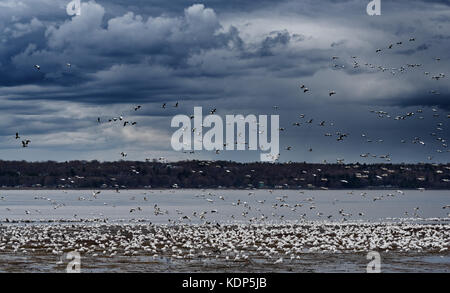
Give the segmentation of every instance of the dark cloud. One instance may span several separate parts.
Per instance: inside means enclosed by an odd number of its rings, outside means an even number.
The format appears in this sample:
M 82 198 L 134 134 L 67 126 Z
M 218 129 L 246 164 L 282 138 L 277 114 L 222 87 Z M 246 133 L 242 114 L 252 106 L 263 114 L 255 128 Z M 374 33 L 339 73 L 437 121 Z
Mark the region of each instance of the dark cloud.
M 277 32 L 271 32 L 269 36 L 268 36 L 262 41 L 260 51 L 261 56 L 272 56 L 274 55 L 271 50 L 276 47 L 279 46 L 283 46 L 287 45 L 290 41 L 291 37 L 288 31 L 279 31 Z
M 116 115 L 128 115 L 140 120 L 139 126 L 156 132 L 162 137 L 170 134 L 170 118 L 179 112 L 191 114 L 194 106 L 220 109 L 219 113 L 272 113 L 274 104 L 280 107 L 279 113 L 284 124 L 291 125 L 303 111 L 312 114 L 316 120 L 339 121 L 340 130 L 357 131 L 356 125 L 362 125 L 375 133 L 379 122 L 366 117 L 369 109 L 377 108 L 401 112 L 412 107 L 436 107 L 444 118 L 449 106 L 448 68 L 450 64 L 450 45 L 447 1 L 383 1 L 382 17 L 369 17 L 365 12 L 366 1 L 237 1 L 147 1 L 141 0 L 83 1 L 81 16 L 71 17 L 66 14 L 65 7 L 69 1 L 20 1 L 4 0 L 0 5 L 0 96 L 5 126 L 0 133 L 6 143 L 17 129 L 42 138 L 42 145 L 48 137 L 49 147 L 59 146 L 58 136 L 64 137 L 61 143 L 75 159 L 84 147 L 78 145 L 76 153 L 69 145 L 78 139 L 89 149 L 108 149 L 111 145 L 101 139 L 102 135 L 109 135 L 109 127 L 95 134 L 97 117 L 104 119 Z M 316 133 L 301 132 L 303 136 L 283 134 L 285 143 L 301 145 L 304 150 L 309 145 L 320 145 L 318 155 L 301 151 L 284 154 L 290 159 L 304 160 L 309 155 L 313 161 L 326 153 L 332 158 L 338 150 L 345 156 L 351 157 L 363 150 L 356 139 L 351 138 L 344 148 L 328 145 L 320 127 Z M 134 104 L 144 104 L 142 112 L 135 113 L 120 110 Z M 435 127 L 433 120 L 425 119 L 422 123 L 424 133 Z M 180 108 L 171 106 L 162 113 L 161 104 L 165 102 L 172 104 L 180 100 Z M 353 121 L 345 121 L 347 108 L 357 113 Z M 424 152 L 414 149 L 411 160 L 419 160 Z M 299 89 L 300 83 L 306 84 L 311 91 L 305 95 Z M 393 131 L 385 133 L 386 141 L 399 134 Z M 440 72 L 447 75 L 437 81 L 430 78 Z M 122 147 L 128 146 L 115 137 L 110 140 Z M 133 140 L 130 134 L 119 129 L 118 134 Z M 421 127 L 401 130 L 411 135 Z M 337 96 L 328 97 L 329 90 L 336 90 Z M 165 142 L 165 150 L 170 153 L 170 143 Z M 430 90 L 436 90 L 439 94 L 429 94 Z M 70 139 L 64 132 L 70 133 L 74 138 Z M 413 35 L 417 41 L 408 42 Z M 152 145 L 161 151 L 164 147 Z M 410 68 L 408 64 L 421 64 Z M 38 63 L 41 69 L 33 68 Z M 238 154 L 237 159 L 246 158 Z
M 379 103 L 382 104 L 406 107 L 414 106 L 419 107 L 439 107 L 444 110 L 450 112 L 450 94 L 446 94 L 442 95 L 443 94 L 434 95 L 429 93 L 427 94 L 421 94 L 413 96 L 405 100 L 395 99 L 388 103 Z M 445 119 L 445 111 L 443 114 Z

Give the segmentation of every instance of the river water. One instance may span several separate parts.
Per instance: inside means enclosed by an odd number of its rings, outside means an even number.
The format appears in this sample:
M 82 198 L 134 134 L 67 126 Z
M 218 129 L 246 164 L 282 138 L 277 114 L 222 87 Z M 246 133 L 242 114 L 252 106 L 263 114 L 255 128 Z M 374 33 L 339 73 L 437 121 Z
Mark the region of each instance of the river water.
M 118 192 L 106 190 L 2 190 L 0 196 L 0 272 L 66 272 L 68 252 L 75 251 L 80 252 L 82 272 L 366 272 L 368 262 L 367 252 L 373 250 L 380 253 L 382 272 L 450 272 L 450 207 L 450 192 L 446 190 L 432 191 L 402 190 L 186 190 L 122 190 Z M 252 243 L 247 246 L 240 243 Z

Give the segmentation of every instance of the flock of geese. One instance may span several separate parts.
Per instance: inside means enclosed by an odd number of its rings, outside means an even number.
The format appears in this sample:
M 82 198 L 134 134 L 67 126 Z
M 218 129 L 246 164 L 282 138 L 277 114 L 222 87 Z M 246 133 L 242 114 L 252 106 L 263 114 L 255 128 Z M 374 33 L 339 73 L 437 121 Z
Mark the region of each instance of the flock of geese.
M 8 207 L 8 202 L 15 198 L 5 195 L 0 196 L 0 203 L 6 206 L 6 217 L 3 223 L 62 222 L 108 222 L 133 220 L 146 221 L 167 222 L 174 225 L 183 224 L 201 224 L 208 225 L 226 222 L 262 223 L 315 220 L 331 222 L 343 222 L 367 220 L 367 212 L 371 215 L 372 220 L 384 221 L 388 220 L 411 221 L 443 221 L 450 220 L 450 205 L 442 205 L 442 214 L 436 213 L 434 218 L 428 218 L 421 214 L 420 206 L 404 209 L 404 214 L 399 217 L 386 217 L 374 218 L 377 209 L 389 203 L 380 206 L 374 202 L 392 200 L 408 202 L 413 199 L 403 190 L 370 192 L 366 191 L 346 191 L 346 195 L 335 195 L 332 200 L 323 195 L 313 195 L 304 190 L 294 191 L 267 190 L 256 193 L 250 190 L 239 192 L 238 196 L 214 190 L 204 190 L 196 194 L 189 205 L 182 208 L 173 208 L 159 196 L 184 198 L 189 196 L 177 190 L 175 185 L 174 189 L 157 191 L 149 190 L 139 192 L 135 191 L 130 191 L 114 196 L 110 192 L 93 191 L 91 195 L 76 195 L 76 201 L 72 194 L 85 193 L 81 191 L 72 192 L 64 191 L 54 199 L 49 196 L 35 196 L 34 200 L 41 201 L 39 205 L 44 209 L 25 210 L 23 215 L 30 216 L 25 218 L 20 218 L 20 210 Z M 62 209 L 65 215 L 78 210 L 81 214 L 73 214 L 73 217 L 63 218 L 51 218 L 51 210 Z M 82 209 L 86 206 L 98 206 L 99 212 L 87 214 Z M 158 200 L 163 200 L 164 208 L 158 205 Z M 50 205 L 44 205 L 42 201 L 46 201 Z M 358 205 L 348 205 L 349 201 Z M 84 202 L 80 205 L 75 201 Z M 128 201 L 125 206 L 123 200 Z M 126 216 L 127 211 L 126 207 L 130 216 Z M 159 215 L 164 217 L 158 220 Z M 119 189 L 115 191 L 120 194 Z
M 229 215 L 230 223 L 215 221 L 216 214 L 221 213 L 219 209 L 227 200 L 225 196 L 212 191 L 205 191 L 195 196 L 210 205 L 210 208 L 185 213 L 181 208 L 170 212 L 154 202 L 129 208 L 129 215 L 144 215 L 149 212 L 155 216 L 166 217 L 169 224 L 155 225 L 150 223 L 118 224 L 108 223 L 107 217 L 99 213 L 97 218 L 85 219 L 76 214 L 70 219 L 61 220 L 55 225 L 21 226 L 4 224 L 22 221 L 8 218 L 0 224 L 0 253 L 48 253 L 60 255 L 72 250 L 94 257 L 113 257 L 118 254 L 127 255 L 144 254 L 159 258 L 200 260 L 205 257 L 225 261 L 254 263 L 262 259 L 277 266 L 288 260 L 299 259 L 304 252 L 358 252 L 370 250 L 395 251 L 405 252 L 418 251 L 445 252 L 449 247 L 450 227 L 446 224 L 378 223 L 352 222 L 365 217 L 365 210 L 353 212 L 337 207 L 334 213 L 318 210 L 315 196 L 307 197 L 305 191 L 298 191 L 300 195 L 306 197 L 298 201 L 290 199 L 288 195 L 275 195 L 269 200 L 256 197 L 254 192 L 248 191 L 247 198 L 240 198 L 227 204 L 237 211 Z M 422 68 L 422 64 L 406 64 L 396 69 L 361 61 L 357 56 L 351 56 L 353 68 L 365 67 L 394 75 Z M 410 119 L 425 119 L 422 108 L 417 111 L 394 115 L 382 110 L 369 110 L 380 119 L 392 119 L 398 121 Z M 436 128 L 429 134 L 438 145 L 437 153 L 449 152 L 443 121 L 436 121 Z M 348 196 L 367 200 L 367 204 L 404 195 L 404 191 L 399 190 L 367 198 L 367 192 L 347 191 Z M 119 115 L 107 118 L 97 117 L 97 123 L 117 123 L 122 127 L 136 126 L 137 122 Z M 293 121 L 291 126 L 313 125 L 316 119 L 300 113 L 298 121 Z M 54 209 L 65 208 L 67 204 L 41 195 L 34 199 L 48 201 Z M 348 138 L 351 133 L 339 131 L 323 133 L 327 137 L 334 137 L 339 142 Z M 374 154 L 362 151 L 360 158 L 378 158 L 391 162 L 391 154 Z M 77 201 L 98 201 L 102 191 L 94 191 L 91 196 L 79 196 Z M 402 40 L 374 50 L 379 54 L 403 45 Z M 445 80 L 446 74 L 424 71 L 424 75 L 436 81 Z M 332 68 L 341 69 L 346 67 L 339 56 L 332 56 Z M 420 206 L 404 212 L 405 217 L 420 218 Z M 365 143 L 384 143 L 382 138 L 370 138 L 365 132 L 360 135 Z M 299 85 L 301 94 L 307 95 L 316 90 L 303 83 Z M 318 119 L 317 128 L 334 127 L 334 122 Z M 418 145 L 429 144 L 423 137 L 414 137 L 410 143 Z M 179 108 L 179 101 L 172 105 L 163 102 L 160 109 Z M 25 216 L 43 214 L 41 210 L 25 210 Z M 289 213 L 295 213 L 296 222 L 284 221 Z M 22 148 L 30 147 L 31 139 L 22 138 Z M 437 119 L 443 118 L 436 108 L 432 108 L 432 116 Z M 328 97 L 339 96 L 336 90 L 327 90 Z M 143 195 L 144 202 L 148 202 L 152 191 Z M 309 222 L 308 214 L 322 220 Z M 137 105 L 129 110 L 140 111 L 144 106 Z M 341 199 L 336 197 L 330 204 L 338 205 Z M 433 89 L 428 92 L 433 95 L 439 95 L 439 91 Z M 119 155 L 124 159 L 129 155 L 123 150 Z M 35 64 L 34 69 L 41 72 L 41 65 Z M 337 163 L 344 163 L 345 158 L 336 158 Z M 218 112 L 217 108 L 211 108 L 210 115 Z M 286 151 L 294 150 L 294 146 L 285 146 Z M 104 206 L 119 207 L 104 201 Z M 5 202 L 9 198 L 2 196 L 0 202 Z M 446 212 L 450 206 L 445 204 L 442 208 Z M 15 140 L 20 140 L 21 136 L 16 132 Z M 440 172 L 448 173 L 449 166 Z M 413 36 L 407 42 L 416 42 Z M 434 61 L 439 62 L 440 58 L 435 56 Z M 8 206 L 5 212 L 13 212 Z M 427 155 L 428 160 L 432 160 L 433 156 Z M 407 143 L 406 139 L 402 139 L 400 143 Z M 137 200 L 135 195 L 129 201 Z M 313 148 L 309 146 L 308 151 L 312 152 Z M 73 178 L 61 178 L 69 181 Z M 280 109 L 276 104 L 273 109 Z M 281 126 L 280 131 L 287 130 Z
M 321 253 L 344 253 L 355 256 L 370 251 L 377 250 L 386 253 L 392 251 L 403 253 L 415 252 L 420 253 L 424 252 L 441 254 L 448 252 L 450 231 L 446 225 L 414 224 L 346 223 L 320 224 L 314 222 L 298 224 L 280 224 L 266 225 L 254 224 L 198 225 L 159 225 L 138 223 L 131 225 L 116 225 L 94 224 L 67 225 L 57 224 L 53 225 L 25 226 L 9 225 L 0 227 L 1 234 L 0 253 L 6 252 L 16 255 L 53 255 L 55 260 L 54 267 L 65 265 L 62 259 L 64 254 L 74 250 L 85 256 L 82 261 L 83 266 L 94 266 L 102 258 L 106 264 L 118 256 L 147 256 L 144 270 L 158 270 L 165 265 L 171 270 L 179 266 L 185 266 L 187 261 L 193 265 L 200 264 L 203 271 L 208 263 L 221 268 L 249 266 L 249 268 L 260 269 L 269 264 L 270 270 L 303 261 L 307 254 Z M 153 259 L 152 266 L 148 266 L 148 258 Z M 298 269 L 305 266 L 297 266 Z
M 413 63 L 409 63 L 395 68 L 391 68 L 384 66 L 361 61 L 358 56 L 351 56 L 351 67 L 355 69 L 360 68 L 362 64 L 369 70 L 377 70 L 381 72 L 389 72 L 393 75 L 404 73 L 418 68 L 422 68 L 423 64 Z M 437 121 L 435 129 L 431 130 L 430 135 L 434 137 L 433 141 L 430 144 L 437 142 L 436 151 L 437 154 L 448 153 L 450 149 L 448 149 L 447 138 L 443 137 L 445 133 L 444 125 L 444 121 Z M 378 118 L 383 118 L 397 120 L 396 121 L 416 118 L 421 120 L 425 119 L 424 113 L 424 109 L 419 109 L 415 112 L 408 112 L 404 114 L 394 115 L 382 110 L 370 110 L 370 112 L 376 114 Z M 121 114 L 116 117 L 108 118 L 97 117 L 97 121 L 100 125 L 104 120 L 109 123 L 118 122 L 122 127 L 131 126 L 136 126 L 138 122 L 127 119 Z M 380 55 L 385 51 L 393 50 L 397 47 L 405 46 L 403 41 L 398 41 L 394 43 L 390 43 L 385 47 L 376 49 L 375 52 Z M 304 121 L 295 121 L 291 123 L 294 127 L 313 125 L 314 118 L 305 118 L 306 114 L 300 114 L 299 119 L 307 119 Z M 342 69 L 346 67 L 346 62 L 339 64 L 339 60 L 343 59 L 339 56 L 332 56 L 332 68 Z M 441 73 L 432 74 L 428 71 L 424 71 L 424 76 L 431 76 L 431 79 L 438 81 L 445 78 L 447 74 Z M 342 141 L 351 134 L 337 129 L 335 133 L 337 141 Z M 375 142 L 382 143 L 385 139 L 378 139 L 374 140 L 367 137 L 367 134 L 361 132 L 361 137 L 368 143 Z M 323 127 L 334 127 L 335 123 L 331 121 L 319 120 L 318 126 Z M 424 137 L 415 137 L 410 141 L 414 144 L 426 145 Z M 312 89 L 303 83 L 300 86 L 300 90 L 305 94 L 311 93 Z M 432 107 L 432 117 L 436 119 L 441 118 L 437 108 Z M 386 161 L 391 161 L 393 157 L 389 154 L 378 156 Z M 360 155 L 361 158 L 376 158 L 376 155 L 369 156 L 367 151 Z M 328 90 L 328 97 L 338 95 L 337 90 Z M 31 141 L 30 139 L 22 140 L 22 147 L 27 147 Z M 428 93 L 434 95 L 440 95 L 439 91 L 435 89 L 431 89 Z M 426 154 L 427 160 L 432 160 L 437 156 L 434 154 Z M 167 109 L 170 105 L 166 102 L 161 105 L 162 110 Z M 127 158 L 127 153 L 123 151 L 119 153 L 122 159 Z M 294 150 L 294 146 L 285 146 L 284 150 L 289 151 Z M 333 137 L 333 133 L 329 131 L 323 134 L 327 137 Z M 192 132 L 201 135 L 199 129 L 191 128 Z M 217 108 L 214 108 L 209 111 L 210 114 L 217 114 Z M 141 109 L 143 105 L 134 106 L 134 112 Z M 178 108 L 180 104 L 177 100 L 171 107 Z M 409 43 L 417 41 L 415 37 L 408 38 Z M 438 63 L 442 58 L 434 56 L 433 60 Z M 35 69 L 41 71 L 41 65 L 35 64 Z M 182 151 L 186 154 L 195 154 L 195 151 Z M 281 154 L 274 156 L 275 161 L 280 159 Z M 407 138 L 399 140 L 403 143 L 407 143 Z M 337 163 L 345 161 L 341 158 L 337 158 Z M 307 151 L 312 152 L 314 147 L 308 147 Z M 285 132 L 286 127 L 280 127 L 279 130 Z M 278 110 L 280 106 L 276 105 L 272 108 Z M 215 154 L 221 154 L 220 150 L 215 150 Z M 71 63 L 66 63 L 67 68 L 71 67 Z M 18 132 L 15 139 L 19 138 Z M 447 114 L 447 118 L 450 118 L 450 114 Z M 238 133 L 239 137 L 243 133 Z M 191 119 L 195 116 L 191 115 Z M 236 140 L 235 144 L 239 144 Z M 258 130 L 262 132 L 265 130 Z

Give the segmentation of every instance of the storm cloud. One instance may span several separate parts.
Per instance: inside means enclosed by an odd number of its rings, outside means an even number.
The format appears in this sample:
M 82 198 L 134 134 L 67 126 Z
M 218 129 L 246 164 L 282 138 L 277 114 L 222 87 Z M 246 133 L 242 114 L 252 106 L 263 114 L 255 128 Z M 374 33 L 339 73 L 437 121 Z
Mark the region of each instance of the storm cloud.
M 365 9 L 368 1 L 215 1 L 81 1 L 81 16 L 66 15 L 67 0 L 12 1 L 5 0 L 0 3 L 0 124 L 1 159 L 54 160 L 86 159 L 117 160 L 121 151 L 126 151 L 131 159 L 164 156 L 170 159 L 209 159 L 258 160 L 259 153 L 225 152 L 219 155 L 202 151 L 190 156 L 172 151 L 170 147 L 170 119 L 177 114 L 192 114 L 194 106 L 202 106 L 208 110 L 217 107 L 219 115 L 234 114 L 277 114 L 286 131 L 281 133 L 281 149 L 292 145 L 292 151 L 282 151 L 281 161 L 334 161 L 344 157 L 346 162 L 361 161 L 361 153 L 390 154 L 393 162 L 448 161 L 446 146 L 450 90 L 447 70 L 450 64 L 450 5 L 448 1 L 382 1 L 382 16 L 367 16 Z M 133 128 L 105 122 L 121 115 L 139 123 Z M 23 151 L 14 137 L 16 132 L 32 139 L 31 147 Z M 323 134 L 340 132 L 349 133 L 348 139 L 340 142 Z M 423 112 L 399 121 L 394 118 L 419 109 Z M 422 149 L 412 143 L 417 136 L 428 143 Z M 302 93 L 299 84 L 306 84 L 310 92 Z M 389 117 L 378 115 L 372 111 L 386 111 Z M 383 142 L 367 143 L 367 136 Z M 138 104 L 143 106 L 139 112 L 132 109 Z M 303 122 L 306 118 L 315 120 L 309 125 Z M 317 126 L 320 121 L 326 121 L 325 127 Z M 161 108 L 162 102 L 168 104 L 167 110 Z M 328 96 L 330 90 L 337 91 L 336 95 Z M 300 127 L 291 126 L 295 122 L 302 122 Z M 97 116 L 105 123 L 97 124 Z M 379 162 L 375 159 L 364 162 Z

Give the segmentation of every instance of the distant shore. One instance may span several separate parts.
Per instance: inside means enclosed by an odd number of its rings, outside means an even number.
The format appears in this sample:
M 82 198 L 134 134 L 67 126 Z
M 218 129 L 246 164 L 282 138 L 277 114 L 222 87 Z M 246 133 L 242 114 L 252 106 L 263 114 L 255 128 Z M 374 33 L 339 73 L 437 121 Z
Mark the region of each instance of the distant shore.
M 133 161 L 101 162 L 97 161 L 44 162 L 0 161 L 0 189 L 6 190 L 25 189 L 76 189 L 85 190 L 98 189 L 102 190 L 127 189 L 175 189 L 179 188 L 188 189 L 232 189 L 242 190 L 251 189 L 337 190 L 390 189 L 418 189 L 445 190 L 450 189 L 450 164 L 362 164 L 358 163 L 346 164 L 320 164 L 291 162 L 293 163 L 241 163 L 229 161 L 181 161 L 172 163 Z
M 260 190 L 274 190 L 272 191 L 281 190 L 287 190 L 310 191 L 333 191 L 346 190 L 350 191 L 363 190 L 387 190 L 418 191 L 422 191 L 416 188 L 404 188 L 394 187 L 384 188 L 378 187 L 364 188 L 332 188 L 324 189 L 316 188 L 312 189 L 306 188 L 227 188 L 209 187 L 207 188 L 129 188 L 119 189 L 119 194 L 121 190 L 137 190 L 135 191 L 144 190 L 150 191 L 171 190 L 225 190 L 230 191 L 234 190 L 237 191 Z M 49 188 L 27 187 L 22 188 L 0 188 L 0 191 L 4 190 L 5 191 L 33 190 L 37 191 L 41 190 L 56 191 L 73 191 L 71 190 L 90 191 L 94 190 L 101 191 L 114 191 L 117 189 L 111 188 Z M 424 192 L 428 190 L 450 190 L 450 186 L 449 188 L 426 188 L 422 190 Z

